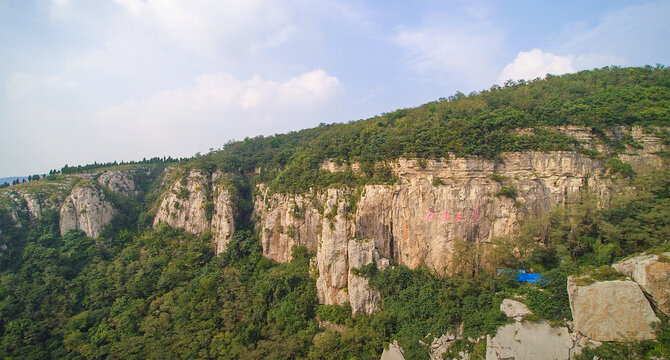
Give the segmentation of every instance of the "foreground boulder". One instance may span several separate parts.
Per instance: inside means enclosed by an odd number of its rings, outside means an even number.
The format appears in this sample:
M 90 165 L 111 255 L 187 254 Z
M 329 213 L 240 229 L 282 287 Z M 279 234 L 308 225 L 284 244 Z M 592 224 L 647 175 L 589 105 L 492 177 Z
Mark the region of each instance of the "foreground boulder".
M 567 287 L 570 305 L 574 322 L 574 330 L 593 340 L 600 341 L 618 341 L 623 342 L 647 340 L 655 338 L 654 327 L 659 321 L 639 286 L 634 281 L 623 281 L 619 280 L 595 282 L 581 278 L 569 277 Z
M 670 262 L 662 260 L 670 258 L 670 251 L 659 257 L 659 255 L 641 255 L 612 265 L 618 272 L 629 277 L 639 285 L 645 293 L 649 295 L 654 303 L 657 309 L 670 317 Z
M 573 347 L 573 341 L 566 327 L 552 328 L 546 320 L 541 322 L 517 322 L 500 327 L 497 332 L 495 337 L 487 336 L 487 360 L 511 359 L 520 360 L 563 359 L 570 359 L 570 353 Z

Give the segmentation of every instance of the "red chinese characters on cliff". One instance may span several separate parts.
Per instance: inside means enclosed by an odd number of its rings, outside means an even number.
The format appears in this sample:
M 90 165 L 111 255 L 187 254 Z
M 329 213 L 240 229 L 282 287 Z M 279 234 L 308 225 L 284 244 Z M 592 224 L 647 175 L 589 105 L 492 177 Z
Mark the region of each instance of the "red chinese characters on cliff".
M 479 209 L 477 208 L 472 211 L 469 217 L 465 217 L 464 212 L 462 211 L 458 211 L 454 214 L 449 212 L 449 208 L 445 210 L 441 217 L 439 217 L 440 222 L 445 223 L 453 223 L 464 222 L 470 224 L 475 224 L 479 222 Z M 425 219 L 426 221 L 431 222 L 436 219 L 436 215 L 441 214 L 437 211 L 433 211 L 427 208 Z

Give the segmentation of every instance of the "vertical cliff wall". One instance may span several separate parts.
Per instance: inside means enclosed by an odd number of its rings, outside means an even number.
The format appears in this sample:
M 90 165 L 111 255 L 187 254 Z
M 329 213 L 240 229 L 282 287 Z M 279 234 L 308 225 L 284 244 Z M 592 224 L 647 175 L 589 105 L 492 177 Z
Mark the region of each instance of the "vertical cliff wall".
M 575 198 L 582 190 L 597 195 L 603 205 L 607 203 L 613 190 L 603 158 L 592 158 L 576 152 L 529 152 L 503 153 L 499 159 L 493 160 L 473 157 L 426 160 L 401 159 L 389 164 L 399 179 L 394 185 L 368 185 L 360 189 L 334 189 L 297 195 L 272 193 L 261 184 L 254 199 L 256 226 L 262 240 L 264 255 L 280 262 L 289 261 L 292 246 L 303 245 L 316 251 L 317 287 L 319 302 L 326 304 L 340 304 L 350 302 L 354 312 L 373 312 L 379 297 L 355 271 L 374 261 L 378 266 L 389 259 L 412 268 L 424 264 L 436 273 L 445 274 L 452 272 L 458 244 L 479 244 L 489 242 L 496 237 L 511 235 L 518 227 L 521 220 L 538 216 Z M 633 138 L 646 146 L 642 149 L 624 152 L 619 156 L 636 168 L 661 165 L 662 159 L 654 153 L 665 148 L 659 139 L 633 128 Z M 586 142 L 594 140 L 590 132 L 577 128 L 565 129 Z M 340 167 L 325 163 L 322 169 L 341 171 Z
M 140 172 L 147 177 L 148 169 L 130 169 L 125 170 L 101 171 L 103 172 L 59 176 L 10 187 L 0 192 L 0 201 L 5 209 L 9 211 L 17 226 L 22 226 L 22 223 L 40 219 L 48 211 L 55 211 L 59 216 L 58 220 L 61 234 L 74 229 L 83 231 L 88 236 L 94 238 L 100 235 L 100 231 L 107 225 L 118 212 L 112 200 L 107 194 L 116 194 L 122 196 L 137 196 L 142 192 L 137 183 L 136 178 Z
M 95 238 L 99 236 L 102 228 L 110 222 L 117 211 L 109 200 L 105 196 L 103 191 L 94 182 L 85 182 L 82 184 L 78 184 L 67 197 L 60 208 L 60 219 L 59 223 L 61 235 L 71 230 L 75 229 L 83 231 L 88 237 Z
M 225 181 L 225 175 L 220 172 L 216 172 L 210 176 L 207 172 L 198 170 L 191 170 L 172 183 L 169 190 L 164 196 L 154 219 L 154 227 L 163 222 L 172 227 L 178 227 L 195 234 L 201 234 L 206 231 L 211 231 L 217 255 L 225 250 L 234 233 L 234 221 L 233 202 L 231 192 Z

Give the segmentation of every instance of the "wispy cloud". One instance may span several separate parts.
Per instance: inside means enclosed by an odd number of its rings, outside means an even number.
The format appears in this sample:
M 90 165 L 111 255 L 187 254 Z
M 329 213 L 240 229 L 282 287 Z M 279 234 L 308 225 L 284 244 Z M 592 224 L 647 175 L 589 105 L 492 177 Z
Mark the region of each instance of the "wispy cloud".
M 424 76 L 434 78 L 438 81 L 447 81 L 463 83 L 474 88 L 485 86 L 490 83 L 492 75 L 496 73 L 495 59 L 504 43 L 504 30 L 496 26 L 488 9 L 481 7 L 470 7 L 454 14 L 445 14 L 433 15 L 423 21 L 420 25 L 413 27 L 400 27 L 392 40 L 406 50 L 406 61 L 416 72 Z
M 262 78 L 256 75 L 248 79 L 240 79 L 228 73 L 205 74 L 197 77 L 191 86 L 163 90 L 141 99 L 127 101 L 122 104 L 101 110 L 92 117 L 100 133 L 111 137 L 118 146 L 126 145 L 132 148 L 134 153 L 160 148 L 170 148 L 181 154 L 191 154 L 203 148 L 203 144 L 220 145 L 233 138 L 240 139 L 247 136 L 297 130 L 306 125 L 305 116 L 310 120 L 319 117 L 324 109 L 332 108 L 343 91 L 343 86 L 337 78 L 319 69 L 282 81 Z

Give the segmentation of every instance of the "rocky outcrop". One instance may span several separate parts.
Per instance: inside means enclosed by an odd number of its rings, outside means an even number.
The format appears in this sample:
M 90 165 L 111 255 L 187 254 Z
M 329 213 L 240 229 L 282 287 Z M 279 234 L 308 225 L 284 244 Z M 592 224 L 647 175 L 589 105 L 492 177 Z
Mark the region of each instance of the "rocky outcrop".
M 98 183 L 106 187 L 112 191 L 127 196 L 137 196 L 140 192 L 135 181 L 135 171 L 126 171 L 112 170 L 100 173 L 97 179 Z
M 349 269 L 348 274 L 348 286 L 349 300 L 353 313 L 363 313 L 370 314 L 376 311 L 381 300 L 380 294 L 374 289 L 370 288 L 368 278 L 358 274 L 366 265 L 374 264 L 375 268 L 379 271 L 383 271 L 389 264 L 388 259 L 382 258 L 379 255 L 372 240 L 356 239 L 348 241 L 348 265 Z
M 231 193 L 230 189 L 226 186 L 223 173 L 217 171 L 210 177 L 205 171 L 192 170 L 173 184 L 162 200 L 154 220 L 154 227 L 163 222 L 172 227 L 182 228 L 189 232 L 200 235 L 206 231 L 211 231 L 215 245 L 216 254 L 224 252 L 234 233 L 234 212 Z
M 324 304 L 342 304 L 349 301 L 348 284 L 348 245 L 350 237 L 350 224 L 345 217 L 345 211 L 347 204 L 343 197 L 343 192 L 339 190 L 329 189 L 324 210 L 336 214 L 330 217 L 324 217 L 321 225 L 322 237 L 317 249 L 316 260 L 319 276 L 316 282 L 318 300 Z
M 487 336 L 487 343 L 486 360 L 493 360 L 512 359 L 519 360 L 537 360 L 570 359 L 570 350 L 573 348 L 574 344 L 566 327 L 552 328 L 546 320 L 541 322 L 517 322 L 500 327 L 497 331 L 495 337 Z
M 531 322 L 522 320 L 524 316 L 532 314 L 526 305 L 515 300 L 504 299 L 499 309 L 509 318 L 513 318 L 516 322 L 499 327 L 494 337 L 487 336 L 487 360 L 496 359 L 572 359 L 586 348 L 594 348 L 601 345 L 599 342 L 593 341 L 577 333 L 570 333 L 567 327 L 552 327 L 548 321 Z
M 348 248 L 352 239 L 371 239 L 380 257 L 414 269 L 423 264 L 436 273 L 445 275 L 459 270 L 459 249 L 476 246 L 513 233 L 523 220 L 544 214 L 552 208 L 572 201 L 585 189 L 597 195 L 603 205 L 607 203 L 613 190 L 611 179 L 606 175 L 605 160 L 588 157 L 576 152 L 528 152 L 503 153 L 499 159 L 493 160 L 475 157 L 463 158 L 451 157 L 438 160 L 423 160 L 401 159 L 388 163 L 399 180 L 394 185 L 368 185 L 360 189 L 330 189 L 299 194 L 274 194 L 260 183 L 254 198 L 254 213 L 265 256 L 280 262 L 290 261 L 292 246 L 303 245 L 316 251 L 319 276 L 317 287 L 320 302 L 330 304 L 351 301 L 349 278 L 350 269 Z M 627 157 L 634 160 L 633 168 L 657 164 L 659 157 L 652 153 L 663 147 L 659 140 L 638 130 L 630 132 L 650 146 Z M 358 171 L 356 164 L 348 165 L 326 161 L 320 165 L 323 171 Z M 565 128 L 565 132 L 593 140 L 594 136 L 589 129 Z M 483 253 L 473 259 L 481 266 L 487 266 Z
M 393 342 L 389 344 L 389 348 L 387 349 L 385 348 L 382 353 L 380 360 L 405 360 L 402 349 L 397 343 L 398 342 L 394 340 Z
M 455 341 L 463 340 L 461 335 L 459 331 L 459 335 L 455 335 L 451 333 L 444 334 L 438 338 L 434 339 L 429 348 L 429 360 L 441 360 L 446 358 L 444 354 L 448 352 Z M 457 358 L 461 360 L 470 360 L 470 353 L 463 351 L 459 351 Z M 475 343 L 481 340 L 481 339 L 476 340 L 474 339 L 467 339 L 471 343 Z
M 160 207 L 154 219 L 154 226 L 162 222 L 170 226 L 175 227 L 182 228 L 189 232 L 197 234 L 203 233 L 205 230 L 209 230 L 210 222 L 207 217 L 205 207 L 208 197 L 206 192 L 209 188 L 209 176 L 204 172 L 192 170 L 185 177 L 176 182 L 162 200 Z
M 591 339 L 598 341 L 641 341 L 655 338 L 654 328 L 659 321 L 638 285 L 632 281 L 623 281 L 619 280 L 596 282 L 582 286 L 577 285 L 585 279 L 569 277 L 567 287 L 573 319 L 573 326 L 574 330 Z
M 500 309 L 506 316 L 510 318 L 514 318 L 516 321 L 520 321 L 524 316 L 532 314 L 526 305 L 516 300 L 504 299 L 501 304 Z
M 256 227 L 261 237 L 264 256 L 279 262 L 288 262 L 291 257 L 292 247 L 302 245 L 312 249 L 316 249 L 321 238 L 324 221 L 324 215 L 323 205 L 320 212 L 318 204 L 324 204 L 328 195 L 337 196 L 337 190 L 320 194 L 288 195 L 272 194 L 268 188 L 261 185 L 258 189 L 258 194 L 254 200 L 254 216 L 257 220 Z M 326 227 L 330 227 L 330 221 L 326 221 Z M 327 209 L 330 215 L 331 209 Z
M 76 186 L 64 201 L 60 209 L 60 231 L 63 236 L 67 231 L 75 229 L 83 231 L 88 237 L 94 238 L 98 237 L 102 228 L 110 222 L 116 213 L 116 210 L 110 201 L 105 199 L 104 192 L 93 183 L 84 181 Z
M 264 255 L 280 262 L 289 261 L 292 246 L 303 245 L 316 250 L 319 275 L 317 286 L 320 302 L 341 304 L 352 299 L 343 291 L 348 285 L 349 272 L 347 247 L 351 238 L 371 239 L 381 258 L 391 259 L 412 269 L 424 264 L 437 273 L 448 274 L 453 270 L 456 242 L 481 243 L 510 234 L 516 229 L 520 220 L 546 212 L 553 206 L 563 203 L 586 186 L 604 196 L 609 194 L 608 181 L 598 178 L 603 163 L 572 152 L 557 152 L 551 153 L 529 152 L 505 154 L 502 161 L 473 158 L 463 159 L 454 157 L 440 161 L 428 160 L 423 165 L 413 160 L 401 159 L 391 165 L 400 179 L 396 185 L 368 185 L 358 194 L 354 190 L 338 189 L 295 195 L 271 194 L 267 188 L 259 186 L 254 208 L 257 228 L 262 240 Z M 497 194 L 503 186 L 515 187 L 518 193 L 515 199 Z M 490 174 L 501 174 L 496 182 L 490 178 Z
M 232 238 L 235 230 L 233 205 L 233 201 L 230 189 L 225 185 L 224 176 L 221 172 L 215 172 L 212 177 L 213 211 L 211 222 L 211 230 L 213 235 L 213 239 L 215 243 L 215 254 L 217 255 L 226 251 L 228 244 Z
M 637 283 L 642 289 L 650 297 L 657 309 L 670 317 L 670 252 L 662 255 L 665 260 L 659 258 L 659 255 L 640 255 L 612 265 L 618 272 L 627 276 Z

